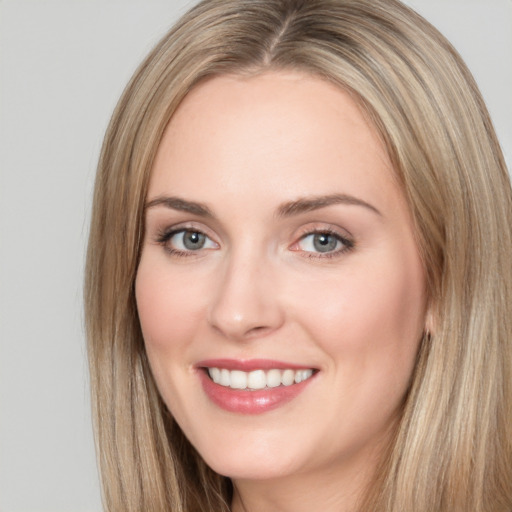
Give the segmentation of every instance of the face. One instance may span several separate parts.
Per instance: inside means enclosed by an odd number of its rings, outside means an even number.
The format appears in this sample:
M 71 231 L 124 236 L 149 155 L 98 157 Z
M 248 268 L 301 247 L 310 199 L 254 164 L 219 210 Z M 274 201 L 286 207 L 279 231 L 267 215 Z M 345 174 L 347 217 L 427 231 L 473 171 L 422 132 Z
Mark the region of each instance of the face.
M 165 131 L 152 171 L 147 198 L 145 239 L 136 281 L 136 299 L 150 366 L 163 399 L 192 444 L 215 471 L 236 479 L 268 479 L 324 472 L 334 475 L 367 460 L 387 441 L 409 383 L 424 326 L 426 304 L 424 274 L 414 236 L 410 214 L 383 144 L 349 95 L 321 79 L 301 74 L 274 72 L 247 78 L 219 76 L 196 87 L 184 100 Z

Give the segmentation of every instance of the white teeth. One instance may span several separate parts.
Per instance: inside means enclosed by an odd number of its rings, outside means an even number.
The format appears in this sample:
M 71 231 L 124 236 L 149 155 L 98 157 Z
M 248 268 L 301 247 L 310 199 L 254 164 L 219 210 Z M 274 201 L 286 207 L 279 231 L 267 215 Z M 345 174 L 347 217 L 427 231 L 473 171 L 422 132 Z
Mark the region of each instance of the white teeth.
M 257 370 L 249 373 L 247 380 L 247 387 L 254 389 L 262 389 L 266 387 L 267 383 L 265 372 L 262 370 Z
M 283 372 L 282 376 L 281 381 L 284 386 L 288 386 L 294 383 L 295 379 L 295 371 L 290 369 L 288 369 Z
M 277 386 L 281 385 L 281 371 L 277 369 L 272 369 L 267 372 L 266 379 L 267 383 L 266 383 L 269 388 L 277 387 Z
M 247 373 L 242 371 L 235 370 L 230 372 L 230 387 L 236 389 L 245 389 L 247 386 Z
M 311 368 L 306 370 L 300 370 L 296 372 L 295 377 L 295 383 L 299 383 L 307 379 L 312 376 L 312 372 Z
M 220 370 L 221 373 L 220 377 L 219 384 L 223 386 L 230 386 L 230 374 L 229 370 L 225 369 L 221 369 L 223 370 Z
M 212 379 L 215 383 L 219 383 L 221 378 L 221 371 L 217 368 L 211 368 L 209 371 L 209 373 Z
M 245 372 L 240 370 L 231 370 L 215 368 L 208 368 L 208 372 L 212 380 L 216 383 L 222 386 L 234 389 L 245 389 L 258 390 L 266 387 L 271 388 L 277 387 L 281 385 L 285 386 L 289 386 L 295 383 L 297 384 L 309 378 L 313 375 L 313 369 L 307 369 L 296 370 L 288 369 L 283 370 L 277 369 L 273 369 L 266 371 L 260 369 L 249 372 Z

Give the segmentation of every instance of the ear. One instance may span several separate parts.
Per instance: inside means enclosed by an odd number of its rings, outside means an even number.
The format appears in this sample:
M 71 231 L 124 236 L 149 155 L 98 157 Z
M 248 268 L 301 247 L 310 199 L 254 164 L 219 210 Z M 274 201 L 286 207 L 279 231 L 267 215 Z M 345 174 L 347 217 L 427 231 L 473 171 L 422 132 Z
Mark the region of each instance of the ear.
M 437 329 L 437 322 L 434 305 L 429 303 L 425 316 L 425 323 L 424 330 L 425 334 L 434 335 Z

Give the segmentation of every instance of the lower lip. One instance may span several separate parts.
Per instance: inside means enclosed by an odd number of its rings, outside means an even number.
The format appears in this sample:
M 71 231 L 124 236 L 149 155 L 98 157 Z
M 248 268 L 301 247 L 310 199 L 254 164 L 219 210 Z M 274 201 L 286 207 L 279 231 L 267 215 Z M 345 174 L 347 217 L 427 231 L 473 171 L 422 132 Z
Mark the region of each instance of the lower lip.
M 299 395 L 308 385 L 315 375 L 300 383 L 287 386 L 281 386 L 259 390 L 237 390 L 214 383 L 209 377 L 203 369 L 198 371 L 204 391 L 211 401 L 221 408 L 227 411 L 243 414 L 260 414 L 277 408 L 289 402 Z

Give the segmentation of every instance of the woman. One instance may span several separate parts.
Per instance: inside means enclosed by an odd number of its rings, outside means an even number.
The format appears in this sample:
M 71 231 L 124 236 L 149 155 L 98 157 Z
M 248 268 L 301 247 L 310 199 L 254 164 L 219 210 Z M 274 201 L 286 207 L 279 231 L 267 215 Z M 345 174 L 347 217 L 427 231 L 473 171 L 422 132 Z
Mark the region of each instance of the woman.
M 511 190 L 505 164 L 483 101 L 471 76 L 450 44 L 422 18 L 395 0 L 209 0 L 192 9 L 155 48 L 134 75 L 118 105 L 106 135 L 98 171 L 87 265 L 86 310 L 99 457 L 107 511 L 191 510 L 508 511 L 512 506 L 511 325 Z

